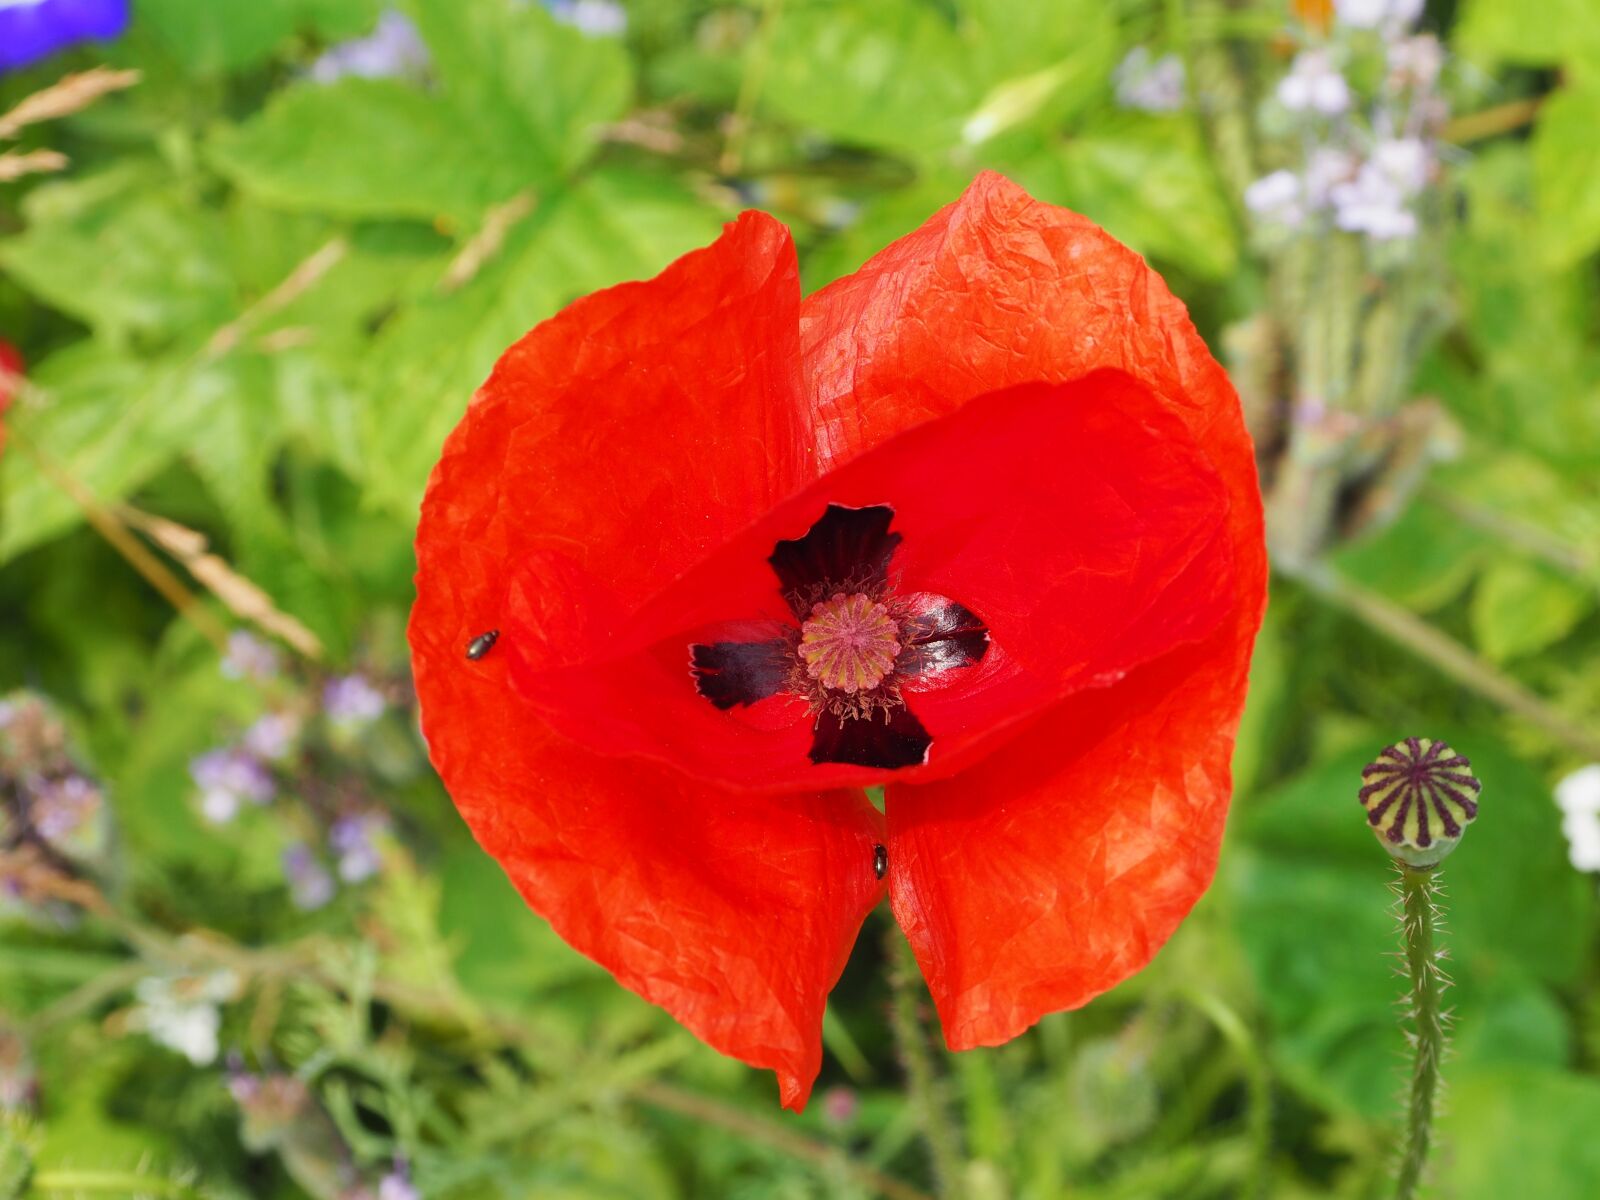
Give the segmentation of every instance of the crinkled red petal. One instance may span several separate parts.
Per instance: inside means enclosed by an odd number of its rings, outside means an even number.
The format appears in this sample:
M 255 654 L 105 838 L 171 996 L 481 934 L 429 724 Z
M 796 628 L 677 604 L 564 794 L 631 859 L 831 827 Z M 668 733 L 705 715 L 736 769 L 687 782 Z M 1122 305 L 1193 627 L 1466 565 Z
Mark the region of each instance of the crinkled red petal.
M 532 633 L 531 598 L 547 581 L 529 571 L 518 575 L 503 641 L 517 682 L 559 731 L 602 754 L 645 756 L 722 786 L 783 790 L 942 778 L 974 762 L 1028 717 L 1076 690 L 1104 687 L 1138 665 L 1212 631 L 1234 602 L 1227 492 L 1182 423 L 1134 379 L 1107 370 L 1068 384 L 1023 386 L 982 400 L 882 443 L 773 509 L 605 638 L 615 657 L 552 671 L 517 655 L 517 646 Z M 910 709 L 933 738 L 927 763 L 891 769 L 809 760 L 813 721 L 805 705 L 775 697 L 744 710 L 717 708 L 695 689 L 690 671 L 691 644 L 733 640 L 719 621 L 761 618 L 776 627 L 790 614 L 767 558 L 777 541 L 801 536 L 829 506 L 892 506 L 899 542 L 889 572 L 902 591 L 947 596 L 974 612 L 990 632 L 991 649 L 975 667 L 947 673 L 939 689 L 907 693 Z
M 0 450 L 4 449 L 6 442 L 6 430 L 4 416 L 11 403 L 16 386 L 12 378 L 21 374 L 24 363 L 20 352 L 7 342 L 0 340 Z
M 1266 567 L 1256 469 L 1236 396 L 1177 301 L 1142 259 L 1081 216 L 1033 200 L 1012 183 L 990 173 L 979 178 L 962 198 L 849 276 L 805 300 L 802 310 L 802 346 L 823 460 L 847 463 L 925 422 L 944 419 L 997 388 L 1033 380 L 1066 381 L 1109 366 L 1136 377 L 1203 452 L 1230 497 L 1225 532 L 1233 563 L 1226 614 L 1206 639 L 1150 662 L 1111 687 L 1071 697 L 974 769 L 941 783 L 889 785 L 891 898 L 933 992 L 952 1047 L 1004 1042 L 1050 1011 L 1081 1004 L 1143 966 L 1206 887 L 1212 874 L 1229 795 L 1229 765 L 1253 641 L 1265 603 Z
M 882 819 L 861 794 L 814 787 L 781 799 L 720 789 L 647 763 L 603 758 L 558 737 L 507 679 L 510 662 L 589 656 L 607 611 L 623 611 L 660 589 L 807 479 L 805 417 L 795 402 L 796 277 L 789 235 L 768 218 L 750 214 L 734 224 L 717 244 L 682 259 L 655 280 L 589 296 L 528 335 L 504 357 L 451 438 L 428 488 L 417 540 L 418 596 L 409 631 L 424 731 L 434 763 L 474 835 L 561 936 L 720 1051 L 778 1073 L 784 1104 L 802 1107 L 821 1063 L 821 1014 L 865 914 L 883 893 L 872 867 Z M 537 562 L 548 568 L 545 590 L 522 597 L 539 615 L 513 643 L 507 617 L 511 576 Z M 481 659 L 466 659 L 468 643 L 491 628 L 503 634 Z

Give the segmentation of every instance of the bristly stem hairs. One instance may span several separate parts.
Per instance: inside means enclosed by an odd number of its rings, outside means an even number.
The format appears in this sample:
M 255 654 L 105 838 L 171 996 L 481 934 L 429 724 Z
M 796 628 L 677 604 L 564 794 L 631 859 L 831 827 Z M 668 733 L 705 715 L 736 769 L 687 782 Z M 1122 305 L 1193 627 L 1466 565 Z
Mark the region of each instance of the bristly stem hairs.
M 1406 1134 L 1395 1186 L 1396 1200 L 1411 1200 L 1415 1195 L 1428 1160 L 1441 1063 L 1446 1048 L 1445 1021 L 1440 998 L 1449 981 L 1440 964 L 1445 952 L 1437 944 L 1443 922 L 1442 893 L 1438 880 L 1439 863 L 1459 844 L 1466 826 L 1476 818 L 1481 784 L 1471 773 L 1469 760 L 1441 741 L 1413 737 L 1385 748 L 1362 772 L 1363 784 L 1359 796 L 1374 834 L 1396 863 L 1404 970 L 1409 982 L 1409 1039 L 1414 1054 L 1407 1098 Z

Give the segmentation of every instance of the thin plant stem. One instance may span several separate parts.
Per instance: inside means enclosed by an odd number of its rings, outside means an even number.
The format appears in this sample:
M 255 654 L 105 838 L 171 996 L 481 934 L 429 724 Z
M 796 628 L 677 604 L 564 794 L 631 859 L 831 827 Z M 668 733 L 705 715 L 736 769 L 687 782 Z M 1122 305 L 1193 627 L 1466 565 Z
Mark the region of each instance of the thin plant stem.
M 934 1200 L 928 1194 L 872 1167 L 850 1160 L 840 1148 L 793 1131 L 779 1124 L 726 1104 L 652 1079 L 632 1089 L 632 1095 L 647 1105 L 713 1125 L 813 1164 L 823 1170 L 837 1167 L 863 1185 L 892 1200 Z
M 97 1193 L 121 1197 L 155 1196 L 187 1198 L 201 1195 L 193 1186 L 179 1181 L 127 1171 L 60 1168 L 36 1172 L 31 1179 L 32 1193 L 66 1193 L 77 1195 Z
M 1428 1158 L 1445 1036 L 1440 1001 L 1444 980 L 1435 946 L 1436 924 L 1440 918 L 1436 898 L 1435 870 L 1419 870 L 1397 863 L 1402 904 L 1402 935 L 1405 961 L 1409 980 L 1414 1058 L 1409 1093 L 1406 1141 L 1395 1190 L 1396 1200 L 1410 1200 L 1415 1194 Z
M 1251 1167 L 1244 1195 L 1253 1198 L 1266 1197 L 1270 1191 L 1272 1160 L 1272 1086 L 1270 1070 L 1250 1029 L 1241 1016 L 1218 995 L 1196 989 L 1185 989 L 1183 995 L 1209 1019 L 1236 1056 L 1244 1074 L 1247 1096 L 1246 1126 L 1251 1152 Z
M 934 1175 L 936 1193 L 945 1200 L 957 1200 L 961 1194 L 961 1182 L 965 1172 L 960 1136 L 950 1115 L 943 1084 L 921 1013 L 925 998 L 920 972 L 909 944 L 897 926 L 891 923 L 884 934 L 892 998 L 890 1018 L 897 1049 L 905 1073 L 907 1089 L 927 1144 Z
M 1359 619 L 1428 662 L 1456 682 L 1531 723 L 1558 742 L 1592 759 L 1600 758 L 1600 734 L 1566 716 L 1546 700 L 1492 666 L 1468 648 L 1422 618 L 1380 594 L 1351 581 L 1323 563 L 1298 565 L 1279 560 L 1278 569 L 1311 589 L 1322 600 Z
M 222 624 L 178 578 L 174 573 L 139 541 L 113 512 L 102 503 L 87 486 L 56 463 L 26 434 L 14 428 L 9 431 L 17 445 L 34 463 L 43 475 L 70 498 L 96 533 L 184 618 L 188 621 L 222 653 L 227 652 L 228 632 Z

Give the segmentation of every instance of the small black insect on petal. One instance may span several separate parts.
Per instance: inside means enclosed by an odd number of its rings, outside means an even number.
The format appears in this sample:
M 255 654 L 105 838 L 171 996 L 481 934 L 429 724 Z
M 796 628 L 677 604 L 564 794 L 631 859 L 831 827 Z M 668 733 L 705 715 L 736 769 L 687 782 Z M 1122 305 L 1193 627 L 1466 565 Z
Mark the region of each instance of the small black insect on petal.
M 499 637 L 499 629 L 492 629 L 474 637 L 469 643 L 466 652 L 466 656 L 469 660 L 476 661 L 482 659 L 492 649 Z
M 888 866 L 888 855 L 887 848 L 881 844 L 875 844 L 873 850 L 873 866 L 875 878 L 880 880 L 885 877 Z

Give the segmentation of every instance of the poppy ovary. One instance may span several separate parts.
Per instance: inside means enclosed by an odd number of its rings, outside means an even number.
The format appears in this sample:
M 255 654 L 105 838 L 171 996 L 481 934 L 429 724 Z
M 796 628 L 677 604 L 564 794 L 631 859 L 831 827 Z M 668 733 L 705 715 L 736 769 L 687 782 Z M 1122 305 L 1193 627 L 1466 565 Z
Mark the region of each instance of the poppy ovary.
M 830 598 L 815 603 L 802 624 L 798 651 L 808 677 L 824 688 L 853 695 L 876 688 L 893 670 L 902 647 L 900 625 L 886 605 L 861 592 L 835 592 Z
M 1411 737 L 1385 748 L 1362 772 L 1363 785 L 1359 797 L 1375 836 L 1394 860 L 1414 870 L 1430 871 L 1457 847 L 1467 825 L 1476 818 L 1481 785 L 1470 769 L 1470 761 L 1441 740 Z

